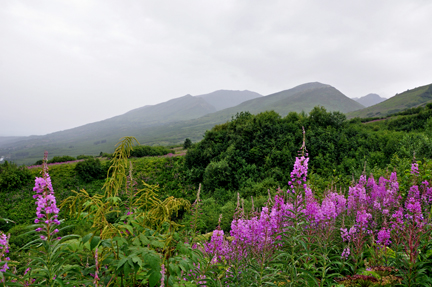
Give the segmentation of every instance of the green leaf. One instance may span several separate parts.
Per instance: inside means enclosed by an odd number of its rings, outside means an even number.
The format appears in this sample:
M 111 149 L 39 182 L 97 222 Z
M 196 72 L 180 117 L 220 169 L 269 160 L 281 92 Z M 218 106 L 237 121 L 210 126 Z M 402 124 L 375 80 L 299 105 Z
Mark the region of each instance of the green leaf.
M 100 237 L 99 236 L 95 236 L 91 239 L 90 248 L 92 250 L 98 245 L 100 241 Z
M 139 237 L 141 241 L 143 246 L 146 246 L 150 244 L 150 240 L 143 234 L 140 234 Z
M 125 276 L 129 275 L 131 272 L 131 267 L 129 263 L 127 261 L 124 265 L 123 269 L 124 271 Z
M 65 286 L 63 282 L 60 278 L 56 278 L 54 281 L 58 282 L 60 285 L 60 286 L 64 287 L 62 286 Z
M 150 266 L 151 270 L 154 270 L 158 272 L 160 271 L 160 258 L 156 254 L 148 253 L 147 253 L 144 259 L 145 259 L 145 262 Z
M 149 279 L 149 283 L 151 287 L 153 287 L 157 285 L 161 280 L 161 276 L 163 276 L 159 273 L 161 272 L 151 272 Z
M 135 246 L 141 246 L 141 243 L 139 238 L 137 237 L 136 237 L 132 240 L 132 244 Z
M 127 263 L 128 258 L 126 257 L 124 258 L 122 258 L 119 262 L 117 266 L 117 270 L 121 268 L 125 263 L 126 261 Z
M 91 239 L 89 238 L 92 238 L 93 234 L 94 233 L 90 233 L 86 235 L 82 238 L 82 243 L 84 244 Z
M 135 263 L 137 263 L 141 268 L 142 266 L 142 261 L 139 257 L 135 255 L 135 256 L 132 257 L 132 261 Z
M 150 244 L 154 247 L 163 249 L 165 246 L 165 242 L 164 242 L 157 240 L 152 240 Z
M 133 232 L 134 234 L 132 226 L 125 224 L 127 225 L 123 225 L 130 233 L 132 236 Z

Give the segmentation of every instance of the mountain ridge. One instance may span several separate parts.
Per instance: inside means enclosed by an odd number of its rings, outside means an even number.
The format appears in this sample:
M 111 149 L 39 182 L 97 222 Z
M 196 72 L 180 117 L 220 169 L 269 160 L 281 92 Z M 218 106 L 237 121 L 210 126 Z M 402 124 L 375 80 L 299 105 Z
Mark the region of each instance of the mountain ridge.
M 254 98 L 241 103 L 239 105 L 214 112 L 216 108 L 212 106 L 201 97 L 186 95 L 157 105 L 141 107 L 112 118 L 63 131 L 60 131 L 43 136 L 23 139 L 0 149 L 0 155 L 6 153 L 9 157 L 22 162 L 30 163 L 39 160 L 45 149 L 49 151 L 51 155 L 61 155 L 98 154 L 102 151 L 111 152 L 119 139 L 124 136 L 134 136 L 143 144 L 156 145 L 181 144 L 187 137 L 195 141 L 200 140 L 206 131 L 216 125 L 229 121 L 236 113 L 249 111 L 254 114 L 268 110 L 274 110 L 283 116 L 292 111 L 303 112 L 309 112 L 315 105 L 323 106 L 330 111 L 338 110 L 342 112 L 363 108 L 360 104 L 347 97 L 330 85 L 314 82 L 300 85 L 293 88 L 268 95 Z M 173 107 L 174 113 L 168 115 Z M 191 111 L 197 112 L 191 116 Z M 147 117 L 150 121 L 144 121 Z
M 382 102 L 377 104 L 360 110 L 354 111 L 347 113 L 347 117 L 350 118 L 360 117 L 363 118 L 376 117 L 380 117 L 399 112 L 409 108 L 425 105 L 430 102 L 432 102 L 432 84 L 430 84 L 410 89 L 404 92 L 396 95 Z
M 373 93 L 371 93 L 359 98 L 351 98 L 354 100 L 358 102 L 366 107 L 372 106 L 386 100 L 386 98 L 381 97 L 377 94 Z

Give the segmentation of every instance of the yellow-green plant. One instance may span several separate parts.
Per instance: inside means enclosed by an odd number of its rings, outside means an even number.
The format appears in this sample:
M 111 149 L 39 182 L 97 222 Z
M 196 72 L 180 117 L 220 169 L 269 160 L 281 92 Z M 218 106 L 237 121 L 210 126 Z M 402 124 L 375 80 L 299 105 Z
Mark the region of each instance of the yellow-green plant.
M 103 189 L 103 194 L 96 194 L 92 196 L 85 190 L 73 191 L 74 195 L 67 198 L 62 202 L 61 207 L 65 207 L 71 215 L 92 222 L 92 232 L 83 237 L 82 241 L 91 252 L 95 252 L 98 246 L 100 262 L 110 266 L 111 271 L 104 284 L 108 285 L 118 283 L 122 286 L 148 280 L 149 286 L 155 286 L 161 279 L 171 281 L 180 276 L 178 265 L 181 260 L 177 259 L 179 250 L 191 250 L 189 246 L 185 249 L 178 235 L 175 231 L 180 225 L 172 220 L 172 216 L 182 210 L 190 210 L 190 202 L 184 199 L 178 199 L 171 196 L 163 200 L 158 197 L 158 186 L 150 185 L 143 182 L 143 189 L 135 190 L 132 175 L 132 165 L 128 159 L 135 144 L 139 144 L 135 137 L 125 137 L 117 144 Z M 161 270 L 164 265 L 168 273 L 166 277 L 161 276 Z M 109 221 L 109 217 L 114 214 L 117 218 L 114 223 Z M 128 194 L 127 199 L 121 196 L 124 191 Z M 189 269 L 194 265 L 191 261 Z
M 61 203 L 61 208 L 67 207 L 71 216 L 79 216 L 92 221 L 92 229 L 99 232 L 101 238 L 111 238 L 117 235 L 122 235 L 128 227 L 123 224 L 113 224 L 108 221 L 107 216 L 112 213 L 119 215 L 122 211 L 121 207 L 123 203 L 119 196 L 119 192 L 126 187 L 126 182 L 129 160 L 128 160 L 134 144 L 139 144 L 137 140 L 133 137 L 123 137 L 116 146 L 108 173 L 107 179 L 103 187 L 105 194 L 96 194 L 92 196 L 83 188 L 79 191 L 71 190 L 75 194 L 67 198 Z M 170 219 L 172 215 L 182 209 L 190 209 L 190 201 L 173 197 L 169 197 L 164 200 L 159 199 L 157 192 L 158 186 L 149 185 L 143 182 L 145 188 L 136 191 L 132 204 L 135 211 L 134 217 L 141 226 L 152 229 L 159 229 L 162 223 L 167 222 L 174 227 L 179 226 Z

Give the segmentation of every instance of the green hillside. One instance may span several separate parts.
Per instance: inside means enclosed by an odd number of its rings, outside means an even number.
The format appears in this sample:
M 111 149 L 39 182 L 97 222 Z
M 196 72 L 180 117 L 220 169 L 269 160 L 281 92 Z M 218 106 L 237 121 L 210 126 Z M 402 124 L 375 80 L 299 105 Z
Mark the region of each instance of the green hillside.
M 408 90 L 400 94 L 396 94 L 395 96 L 376 105 L 359 110 L 347 113 L 348 118 L 360 117 L 361 118 L 378 117 L 396 113 L 413 107 L 422 106 L 426 105 L 428 102 L 432 102 L 432 84 L 427 85 L 423 86 L 410 90 Z

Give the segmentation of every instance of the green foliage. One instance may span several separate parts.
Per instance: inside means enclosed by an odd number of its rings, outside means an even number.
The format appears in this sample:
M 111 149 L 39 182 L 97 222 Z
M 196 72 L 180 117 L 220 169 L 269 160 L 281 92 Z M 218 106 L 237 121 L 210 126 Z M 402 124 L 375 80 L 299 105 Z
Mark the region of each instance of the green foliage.
M 169 153 L 172 153 L 173 151 L 164 147 L 160 146 L 154 146 L 156 147 L 150 146 L 141 145 L 139 146 L 135 146 L 131 152 L 131 156 L 135 157 L 154 156 L 160 156 L 165 155 Z
M 191 147 L 192 145 L 192 141 L 188 138 L 186 138 L 183 145 L 183 149 L 187 149 Z
M 315 107 L 308 115 L 291 112 L 284 118 L 273 112 L 267 112 L 256 115 L 248 113 L 240 113 L 230 122 L 217 126 L 206 132 L 203 140 L 188 150 L 185 161 L 186 173 L 194 184 L 203 183 L 203 194 L 217 198 L 223 202 L 229 201 L 238 190 L 242 196 L 255 196 L 267 194 L 267 190 L 274 190 L 279 186 L 286 190 L 294 158 L 297 153 L 302 141 L 301 126 L 305 127 L 310 159 L 309 164 L 311 173 L 322 178 L 328 178 L 338 174 L 339 178 L 334 178 L 327 182 L 327 186 L 319 184 L 323 191 L 335 182 L 346 188 L 350 181 L 345 178 L 358 177 L 364 170 L 368 172 L 375 167 L 384 168 L 389 164 L 392 157 L 395 153 L 401 158 L 411 158 L 415 149 L 418 159 L 431 157 L 432 146 L 430 138 L 419 132 L 407 134 L 402 132 L 366 125 L 356 121 L 347 122 L 345 116 L 338 112 L 328 112 L 322 107 Z
M 85 182 L 90 182 L 96 179 L 101 179 L 105 177 L 107 172 L 107 167 L 101 164 L 100 160 L 92 157 L 91 158 L 84 160 L 86 161 L 78 162 L 76 165 L 74 169 L 78 177 Z
M 14 189 L 18 189 L 27 184 L 31 181 L 31 175 L 29 171 L 25 166 L 19 167 L 16 164 L 5 161 L 6 162 L 0 165 L 0 190 L 4 192 L 5 191 L 10 191 Z
M 86 155 L 78 155 L 77 158 L 77 160 L 84 159 L 92 159 L 93 157 L 94 156 Z
M 73 161 L 77 159 L 71 156 L 55 156 L 50 160 L 48 160 L 47 164 L 52 163 L 57 163 L 62 162 Z

